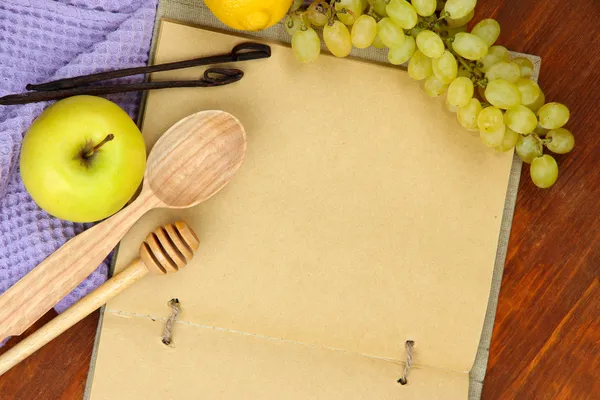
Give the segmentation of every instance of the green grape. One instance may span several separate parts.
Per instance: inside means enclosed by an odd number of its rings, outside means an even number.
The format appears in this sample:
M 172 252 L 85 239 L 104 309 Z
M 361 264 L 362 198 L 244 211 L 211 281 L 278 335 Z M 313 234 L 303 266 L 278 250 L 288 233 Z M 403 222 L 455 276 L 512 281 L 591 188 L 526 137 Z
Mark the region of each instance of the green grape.
M 432 31 L 428 30 L 422 30 L 418 35 L 416 39 L 416 43 L 418 48 L 427 56 L 431 58 L 436 58 L 440 57 L 444 54 L 445 48 L 444 44 L 442 40 L 438 34 Z
M 533 75 L 534 67 L 533 63 L 528 59 L 523 57 L 518 57 L 512 60 L 512 62 L 519 65 L 521 72 L 521 76 L 524 78 L 529 78 Z
M 528 134 L 532 133 L 535 129 L 537 125 L 537 118 L 534 112 L 528 108 L 522 105 L 518 105 L 517 107 L 509 109 L 505 112 L 504 119 L 505 124 L 518 133 L 524 134 Z
M 328 23 L 329 19 L 328 15 L 330 8 L 329 4 L 325 1 L 321 0 L 316 0 L 310 4 L 306 12 L 308 18 L 310 22 L 313 26 L 320 27 L 324 26 Z
M 521 104 L 521 94 L 517 86 L 503 79 L 497 79 L 489 82 L 485 90 L 485 99 L 496 107 L 503 109 L 508 109 L 516 107 Z
M 417 26 L 407 32 L 407 36 L 409 34 L 415 39 L 416 39 L 419 33 L 425 29 L 426 28 L 421 28 Z
M 418 21 L 418 17 L 417 13 L 415 9 L 411 4 L 404 0 L 392 0 L 386 5 L 386 10 L 389 17 L 399 26 L 403 29 L 412 29 L 416 25 Z
M 492 148 L 496 148 L 501 145 L 502 145 L 505 134 L 506 128 L 505 124 L 502 124 L 492 130 L 480 130 L 480 138 L 484 144 L 488 147 Z
M 515 84 L 521 93 L 521 104 L 529 108 L 535 112 L 542 106 L 545 100 L 545 97 L 541 89 L 537 83 L 529 79 L 521 78 Z
M 489 68 L 485 74 L 485 77 L 490 81 L 498 79 L 503 79 L 509 82 L 514 83 L 521 78 L 520 67 L 516 64 L 512 62 L 500 62 L 493 65 Z
M 423 54 L 420 50 L 416 50 L 412 57 L 409 61 L 408 68 L 408 73 L 411 78 L 415 80 L 422 80 L 427 78 L 433 75 L 432 63 L 431 59 Z
M 540 108 L 544 105 L 546 101 L 545 94 L 542 92 L 541 94 L 535 102 L 528 106 L 530 109 L 536 113 L 538 112 Z
M 557 154 L 564 154 L 568 153 L 574 149 L 575 143 L 575 139 L 572 133 L 566 129 L 560 128 L 549 131 L 546 136 L 547 139 L 551 139 L 552 140 L 545 145 L 551 151 Z
M 496 20 L 492 19 L 484 19 L 475 25 L 472 30 L 471 33 L 478 36 L 486 42 L 488 46 L 492 46 L 496 41 L 499 37 L 501 28 L 499 24 Z
M 405 39 L 405 35 L 403 30 L 389 17 L 385 17 L 378 22 L 378 34 L 385 46 L 389 48 L 393 48 L 398 47 L 402 45 Z
M 420 16 L 427 17 L 433 15 L 436 10 L 437 4 L 437 0 L 412 0 L 412 5 L 416 11 Z
M 560 103 L 553 102 L 544 105 L 538 110 L 538 114 L 539 120 L 541 126 L 547 129 L 555 129 L 563 127 L 568 121 L 570 117 L 570 112 L 568 108 L 564 105 Z
M 366 0 L 337 0 L 335 4 L 336 16 L 343 24 L 348 25 L 352 25 L 359 16 L 361 16 L 367 5 Z
M 294 12 L 300 8 L 303 5 L 304 1 L 305 0 L 293 0 L 293 2 L 288 12 L 290 13 Z
M 501 62 L 507 62 L 510 60 L 510 56 L 509 52 L 505 47 L 501 46 L 493 46 L 490 47 L 487 55 L 480 60 L 483 66 L 480 70 L 485 73 L 489 70 L 490 67 Z
M 366 48 L 370 46 L 374 41 L 377 34 L 377 22 L 372 16 L 368 15 L 360 15 L 356 20 L 353 26 L 352 25 L 351 36 L 352 44 L 357 48 Z
M 477 2 L 477 0 L 448 0 L 445 5 L 444 11 L 449 13 L 451 18 L 456 19 L 462 18 L 474 10 Z
M 477 125 L 480 131 L 493 132 L 498 130 L 504 124 L 503 119 L 503 114 L 501 110 L 495 107 L 491 106 L 483 109 L 479 114 L 477 118 Z
M 536 135 L 531 134 L 526 136 L 521 135 L 520 134 L 515 147 L 518 155 L 522 161 L 529 164 L 536 158 L 542 156 L 543 152 L 542 144 L 540 140 Z
M 457 118 L 460 124 L 465 128 L 470 131 L 479 131 L 477 120 L 479 115 L 482 110 L 481 102 L 477 98 L 472 98 L 468 104 L 464 106 L 459 107 L 457 113 Z
M 391 64 L 398 65 L 402 64 L 408 61 L 413 55 L 416 49 L 416 45 L 415 40 L 412 36 L 406 36 L 404 43 L 399 47 L 390 49 L 388 53 L 388 59 Z
M 307 15 L 303 13 L 293 13 L 285 16 L 284 25 L 286 30 L 288 34 L 292 36 L 297 30 L 302 29 L 302 27 L 306 28 L 310 28 L 311 26 L 310 22 Z
M 497 79 L 489 82 L 485 91 L 485 97 L 489 103 L 496 107 L 504 109 L 514 108 L 521 104 L 521 94 L 517 86 L 503 79 Z
M 550 130 L 547 129 L 540 126 L 538 121 L 538 124 L 535 130 L 534 129 L 534 133 L 541 137 L 543 137 L 547 135 L 547 134 Z
M 452 44 L 454 51 L 459 55 L 469 60 L 480 60 L 488 54 L 488 45 L 479 37 L 470 33 L 460 32 L 462 33 L 457 33 Z
M 449 85 L 457 77 L 458 71 L 458 65 L 456 60 L 454 56 L 448 51 L 444 51 L 441 57 L 432 59 L 432 66 L 434 75 L 444 83 Z
M 454 28 L 458 27 L 465 26 L 471 21 L 474 16 L 474 10 L 461 18 L 455 19 L 450 18 L 446 18 L 447 26 L 450 28 Z
M 387 3 L 386 5 L 386 0 L 369 0 L 369 3 L 373 5 L 374 6 L 374 10 L 377 15 L 381 17 L 387 17 L 388 15 L 386 9 Z
M 325 44 L 332 54 L 337 57 L 345 57 L 350 54 L 352 48 L 352 44 L 349 30 L 341 21 L 334 21 L 333 25 L 326 25 L 323 30 L 323 36 Z
M 305 30 L 297 30 L 292 37 L 292 48 L 296 57 L 300 62 L 309 63 L 315 62 L 321 52 L 321 42 L 319 36 L 313 28 L 308 28 Z
M 385 48 L 385 44 L 384 44 L 379 36 L 380 35 L 376 35 L 373 41 L 372 46 L 373 47 L 379 49 Z
M 444 83 L 435 76 L 430 76 L 425 80 L 424 87 L 426 94 L 431 97 L 437 97 L 444 93 L 448 87 L 448 85 Z
M 503 140 L 501 144 L 494 149 L 500 152 L 506 152 L 512 150 L 515 146 L 519 137 L 519 134 L 508 127 L 506 127 Z
M 467 31 L 467 26 L 465 25 L 457 27 L 453 28 L 450 28 L 446 27 L 445 30 L 446 34 L 447 32 L 448 37 L 453 38 L 457 35 L 456 34 Z
M 448 98 L 446 96 L 445 105 L 447 110 L 452 113 L 456 113 L 458 111 L 458 107 L 448 102 Z
M 551 187 L 557 180 L 559 171 L 556 160 L 551 155 L 544 155 L 537 158 L 532 161 L 530 169 L 530 173 L 533 183 L 538 187 L 544 189 Z
M 470 103 L 474 93 L 474 87 L 473 83 L 469 78 L 465 77 L 458 77 L 450 83 L 448 90 L 447 98 L 447 102 L 452 105 L 457 107 L 461 107 L 466 106 Z

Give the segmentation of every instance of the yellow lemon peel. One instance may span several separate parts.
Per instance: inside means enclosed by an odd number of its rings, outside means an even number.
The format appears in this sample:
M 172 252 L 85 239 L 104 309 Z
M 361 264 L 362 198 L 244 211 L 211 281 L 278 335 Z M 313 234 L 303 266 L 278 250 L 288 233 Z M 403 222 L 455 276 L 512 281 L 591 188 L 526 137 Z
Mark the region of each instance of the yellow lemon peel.
M 249 31 L 256 31 L 265 29 L 274 25 L 284 18 L 291 5 L 293 0 L 205 0 L 205 4 L 218 19 L 225 24 L 233 29 Z

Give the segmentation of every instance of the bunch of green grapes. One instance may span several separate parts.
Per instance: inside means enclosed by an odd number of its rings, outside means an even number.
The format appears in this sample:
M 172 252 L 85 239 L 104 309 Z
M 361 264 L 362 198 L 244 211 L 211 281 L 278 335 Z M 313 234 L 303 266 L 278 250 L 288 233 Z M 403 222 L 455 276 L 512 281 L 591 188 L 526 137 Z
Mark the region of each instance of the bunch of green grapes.
M 495 44 L 500 34 L 500 25 L 495 19 L 483 19 L 468 32 L 467 25 L 473 17 L 477 0 L 315 0 L 309 3 L 301 0 L 295 0 L 286 18 L 285 26 L 292 39 L 292 50 L 300 62 L 309 63 L 316 61 L 321 53 L 321 36 L 327 48 L 335 57 L 347 57 L 353 48 L 387 48 L 389 62 L 395 65 L 407 64 L 408 73 L 412 79 L 422 81 L 425 92 L 433 98 L 445 94 L 448 111 L 455 112 L 459 123 L 468 130 L 478 132 L 483 144 L 500 152 L 516 151 L 519 157 L 530 165 L 530 174 L 534 184 L 541 188 L 548 188 L 556 182 L 558 175 L 558 165 L 553 156 L 544 153 L 544 148 L 556 154 L 564 154 L 573 150 L 575 142 L 573 134 L 564 127 L 570 117 L 570 111 L 565 105 L 555 102 L 547 103 L 542 89 L 531 79 L 534 67 L 531 61 L 525 58 L 511 58 L 507 48 Z M 323 30 L 320 37 L 316 29 Z

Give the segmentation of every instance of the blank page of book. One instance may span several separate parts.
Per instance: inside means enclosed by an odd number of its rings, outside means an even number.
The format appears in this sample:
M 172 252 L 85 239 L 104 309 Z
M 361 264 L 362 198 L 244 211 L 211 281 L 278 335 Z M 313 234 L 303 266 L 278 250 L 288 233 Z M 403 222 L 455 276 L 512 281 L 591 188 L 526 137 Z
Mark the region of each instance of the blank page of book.
M 316 64 L 305 65 L 297 62 L 288 46 L 272 44 L 272 58 L 238 64 L 245 78 L 230 86 L 200 89 L 167 89 L 149 93 L 142 130 L 149 148 L 176 121 L 199 110 L 222 109 L 238 117 L 248 132 L 248 153 L 240 172 L 224 190 L 204 204 L 189 210 L 156 210 L 142 218 L 120 244 L 117 271 L 133 259 L 143 238 L 159 224 L 182 219 L 190 223 L 202 241 L 193 262 L 177 274 L 147 277 L 106 305 L 91 393 L 91 399 L 333 399 L 466 399 L 468 387 L 468 372 L 474 362 L 486 310 L 512 156 L 490 150 L 457 123 L 456 116 L 445 111 L 442 99 L 432 99 L 404 72 L 392 67 L 323 55 Z M 247 39 L 162 20 L 154 64 L 222 53 Z M 174 329 L 174 347 L 162 345 L 160 338 L 168 312 L 167 301 L 176 296 L 182 303 L 182 312 Z M 415 340 L 414 368 L 405 387 L 395 382 L 403 370 L 405 340 Z M 202 74 L 202 67 L 153 75 L 153 80 L 194 79 Z

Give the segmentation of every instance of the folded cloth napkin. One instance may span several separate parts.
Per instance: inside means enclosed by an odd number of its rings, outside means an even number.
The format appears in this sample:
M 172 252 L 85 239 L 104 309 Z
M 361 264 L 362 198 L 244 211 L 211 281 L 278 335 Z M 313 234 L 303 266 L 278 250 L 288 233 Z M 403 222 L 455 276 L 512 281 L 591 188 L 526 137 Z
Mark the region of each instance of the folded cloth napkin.
M 11 0 L 0 2 L 0 96 L 23 91 L 27 83 L 36 83 L 106 70 L 145 65 L 147 61 L 158 0 Z M 70 238 L 90 227 L 90 224 L 77 224 L 53 218 L 37 207 L 26 191 L 19 177 L 18 164 L 20 145 L 23 135 L 31 123 L 50 102 L 17 106 L 0 106 L 0 295 Z M 107 264 L 103 263 L 94 273 L 56 306 L 56 311 L 61 312 L 104 281 L 107 274 Z M 138 92 L 107 97 L 127 111 L 132 118 L 136 118 L 140 97 Z M 132 77 L 128 81 L 139 81 L 143 77 Z

